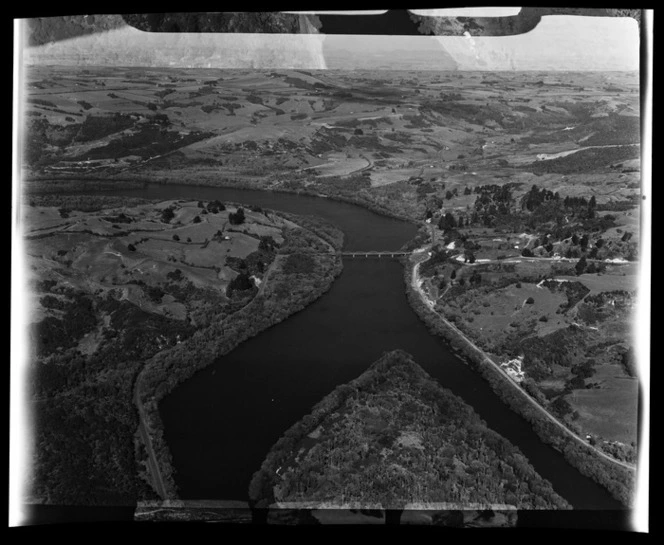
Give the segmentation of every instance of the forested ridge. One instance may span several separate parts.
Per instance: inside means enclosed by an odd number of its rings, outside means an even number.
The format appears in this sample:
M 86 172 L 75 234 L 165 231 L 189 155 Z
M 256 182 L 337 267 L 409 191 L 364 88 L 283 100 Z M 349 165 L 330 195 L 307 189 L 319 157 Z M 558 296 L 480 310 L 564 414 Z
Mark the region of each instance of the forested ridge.
M 148 366 L 139 390 L 156 410 L 156 401 L 198 369 L 257 333 L 303 308 L 326 291 L 341 270 L 341 259 L 332 254 L 308 256 L 323 249 L 342 247 L 343 235 L 333 227 L 313 218 L 301 219 L 306 228 L 292 227 L 285 229 L 283 244 L 279 249 L 264 236 L 254 259 L 251 254 L 246 261 L 247 270 L 262 263 L 272 263 L 269 279 L 261 291 L 256 286 L 224 296 L 207 288 L 197 288 L 177 270 L 170 273 L 161 288 L 134 281 L 150 296 L 160 300 L 165 290 L 176 299 L 199 305 L 191 322 L 148 312 L 127 300 L 121 300 L 114 289 L 105 293 L 85 293 L 47 279 L 38 280 L 34 286 L 49 314 L 30 330 L 35 351 L 29 383 L 34 409 L 34 470 L 30 487 L 31 501 L 64 505 L 133 505 L 137 500 L 154 498 L 143 464 L 147 457 L 144 446 L 136 437 L 139 418 L 134 402 L 134 386 L 142 370 Z M 57 205 L 78 210 L 98 210 L 120 204 L 121 198 L 57 197 Z M 85 334 L 97 344 L 93 350 L 81 350 Z M 156 424 L 150 429 L 161 436 L 158 411 L 154 410 Z M 287 258 L 306 265 L 287 270 Z M 299 217 L 288 215 L 289 219 L 297 224 Z
M 358 378 L 337 388 L 313 408 L 312 412 L 290 428 L 271 450 L 261 468 L 253 477 L 249 492 L 251 500 L 260 505 L 282 502 L 313 502 L 330 506 L 346 504 L 382 506 L 386 508 L 401 508 L 410 503 L 433 503 L 446 502 L 463 504 L 510 505 L 524 509 L 566 509 L 570 505 L 554 492 L 550 483 L 538 475 L 518 448 L 488 428 L 471 407 L 436 382 L 402 350 L 387 353 Z
M 331 243 L 333 249 L 340 249 L 343 239 L 342 234 L 330 225 L 314 218 L 309 218 L 302 221 L 309 229 L 286 229 L 285 240 L 279 251 L 265 288 L 259 293 L 252 289 L 253 299 L 231 315 L 217 321 L 211 320 L 208 326 L 199 330 L 185 343 L 179 344 L 157 354 L 146 363 L 142 376 L 138 394 L 146 413 L 153 447 L 160 466 L 162 477 L 167 481 L 171 494 L 177 494 L 171 455 L 163 435 L 163 424 L 159 412 L 159 402 L 180 383 L 245 341 L 307 306 L 329 289 L 335 277 L 342 272 L 341 258 L 332 254 L 320 254 Z M 140 451 L 141 474 L 145 479 L 145 462 L 147 458 L 145 451 Z
M 412 287 L 411 282 L 412 266 L 405 266 L 404 273 L 408 300 L 412 307 L 432 333 L 443 338 L 449 343 L 450 347 L 486 380 L 502 401 L 528 421 L 542 441 L 561 451 L 567 461 L 585 475 L 606 488 L 612 496 L 628 507 L 632 502 L 634 487 L 634 474 L 627 469 L 598 456 L 591 448 L 574 439 L 548 419 L 529 402 L 525 391 L 519 391 L 519 387 L 507 379 L 474 350 L 462 338 L 425 304 Z

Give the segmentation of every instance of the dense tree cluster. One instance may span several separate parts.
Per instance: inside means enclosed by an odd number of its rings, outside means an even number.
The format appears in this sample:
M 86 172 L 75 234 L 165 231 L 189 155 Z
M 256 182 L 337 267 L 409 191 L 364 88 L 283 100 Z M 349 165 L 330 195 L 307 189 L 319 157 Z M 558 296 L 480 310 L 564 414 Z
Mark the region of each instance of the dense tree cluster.
M 385 355 L 355 381 L 341 386 L 314 407 L 313 412 L 289 429 L 273 448 L 250 485 L 250 497 L 254 502 L 291 501 L 347 502 L 376 503 L 388 508 L 398 508 L 409 502 L 504 503 L 523 508 L 569 508 L 568 504 L 553 491 L 550 484 L 539 477 L 518 449 L 494 432 L 489 430 L 469 406 L 434 381 L 404 352 L 396 351 Z M 301 448 L 300 442 L 316 428 L 322 430 L 314 445 Z M 298 462 L 292 462 L 293 454 L 299 451 Z M 278 478 L 274 470 L 282 465 Z
M 457 228 L 457 222 L 454 216 L 451 212 L 447 212 L 444 216 L 441 217 L 438 223 L 438 228 L 442 230 L 449 230 Z
M 97 318 L 93 302 L 90 298 L 79 292 L 74 292 L 65 298 L 57 298 L 50 294 L 41 299 L 42 304 L 47 308 L 58 311 L 58 316 L 50 315 L 36 324 L 32 332 L 39 356 L 46 356 L 52 354 L 57 350 L 64 350 L 76 346 L 82 337 L 96 327 Z
M 437 269 L 437 265 L 443 264 L 447 262 L 451 254 L 446 250 L 436 247 L 431 257 L 426 261 L 421 264 L 419 270 L 420 274 L 425 277 L 429 277 L 433 275 Z
M 169 223 L 175 216 L 174 209 L 174 207 L 169 206 L 161 211 L 161 221 L 165 223 Z
M 226 294 L 229 298 L 237 291 L 245 291 L 253 289 L 255 286 L 251 279 L 247 273 L 243 272 L 238 274 L 234 279 L 230 281 L 226 289 Z
M 503 185 L 493 184 L 477 186 L 474 191 L 477 195 L 473 208 L 473 212 L 470 219 L 473 224 L 480 223 L 485 226 L 489 227 L 508 222 L 513 221 L 515 214 L 513 213 L 515 204 L 513 196 L 513 190 L 520 184 L 512 183 L 508 183 Z
M 125 207 L 133 207 L 147 204 L 151 201 L 141 198 L 109 195 L 66 195 L 55 193 L 51 194 L 30 195 L 30 206 L 49 206 L 89 212 L 93 212 L 106 209 Z M 125 214 L 121 213 L 117 215 L 105 217 L 106 221 L 112 221 L 115 223 L 126 223 Z
M 564 312 L 572 308 L 588 294 L 590 290 L 583 283 L 575 281 L 563 282 L 559 282 L 547 279 L 543 281 L 541 285 L 551 291 L 564 293 L 568 300 L 561 306 L 561 310 Z
M 285 254 L 299 252 L 315 259 L 316 265 L 314 271 L 305 275 L 287 274 L 284 270 L 285 258 L 275 262 L 269 278 L 261 292 L 253 297 L 233 298 L 228 305 L 219 305 L 213 319 L 209 319 L 185 342 L 179 343 L 159 352 L 146 362 L 140 393 L 150 423 L 153 447 L 165 475 L 171 475 L 171 460 L 169 450 L 163 439 L 163 432 L 157 402 L 181 382 L 222 355 L 227 353 L 239 344 L 308 305 L 329 289 L 333 280 L 341 271 L 341 260 L 334 254 L 319 254 L 321 248 L 328 249 L 323 240 L 340 243 L 342 235 L 328 223 L 314 219 L 286 215 L 306 228 L 285 229 L 283 233 L 285 240 L 279 251 Z M 271 240 L 266 236 L 265 244 L 271 247 Z M 269 250 L 261 249 L 257 252 L 264 252 Z
M 144 360 L 167 345 L 173 345 L 191 335 L 194 329 L 189 324 L 143 311 L 126 300 L 120 301 L 111 294 L 93 306 L 85 301 L 89 298 L 73 290 L 65 292 L 71 303 L 49 294 L 45 296 L 47 305 L 68 311 L 69 303 L 76 307 L 71 315 L 65 314 L 66 343 L 53 353 L 48 362 L 36 361 L 30 381 L 36 399 L 34 437 L 36 444 L 35 484 L 34 495 L 47 497 L 51 503 L 67 505 L 90 505 L 100 504 L 131 505 L 140 497 L 148 497 L 149 491 L 136 478 L 135 452 L 133 436 L 138 424 L 132 400 L 133 381 Z M 75 345 L 84 331 L 90 331 L 102 322 L 97 316 L 109 316 L 109 327 L 101 330 L 99 346 L 91 358 L 80 352 Z M 57 343 L 57 336 L 49 332 L 50 343 Z
M 586 344 L 584 335 L 576 326 L 572 325 L 566 328 L 558 329 L 547 335 L 541 337 L 537 336 L 530 336 L 522 340 L 519 347 L 524 355 L 523 366 L 529 376 L 538 381 L 551 376 L 551 368 L 554 364 L 570 368 L 576 363 L 584 360 Z
M 211 213 L 215 214 L 226 209 L 224 204 L 220 200 L 210 201 L 207 205 L 206 210 Z M 242 221 L 237 222 L 241 224 L 244 218 L 244 213 L 242 210 Z M 234 222 L 230 218 L 230 213 L 229 216 L 229 221 Z
M 175 130 L 166 130 L 161 123 L 145 123 L 138 126 L 136 131 L 111 140 L 104 144 L 84 151 L 73 159 L 80 160 L 114 159 L 134 155 L 144 158 L 150 158 L 170 152 L 212 136 L 212 133 L 195 131 L 184 135 Z
M 283 269 L 286 274 L 309 274 L 315 271 L 316 263 L 315 259 L 311 255 L 300 253 L 294 253 L 287 256 Z
M 558 449 L 573 466 L 609 490 L 612 495 L 627 507 L 633 502 L 634 475 L 631 471 L 600 457 L 586 445 L 576 440 L 545 418 L 532 406 L 525 391 L 530 387 L 535 386 L 532 396 L 544 403 L 545 399 L 531 380 L 524 381 L 524 391 L 508 380 L 466 343 L 429 308 L 425 305 L 414 291 L 409 288 L 407 294 L 410 304 L 432 332 L 446 339 L 454 351 L 462 357 L 487 380 L 498 396 L 514 410 L 532 424 L 535 431 L 542 440 Z M 557 339 L 564 346 L 572 345 L 567 339 Z M 406 267 L 406 285 L 410 286 L 410 275 Z M 547 352 L 551 346 L 543 347 L 542 352 Z M 577 362 L 586 361 L 579 357 Z M 566 357 L 557 353 L 556 357 Z
M 229 213 L 229 222 L 233 225 L 239 225 L 245 222 L 245 217 L 244 208 L 240 207 L 233 213 Z

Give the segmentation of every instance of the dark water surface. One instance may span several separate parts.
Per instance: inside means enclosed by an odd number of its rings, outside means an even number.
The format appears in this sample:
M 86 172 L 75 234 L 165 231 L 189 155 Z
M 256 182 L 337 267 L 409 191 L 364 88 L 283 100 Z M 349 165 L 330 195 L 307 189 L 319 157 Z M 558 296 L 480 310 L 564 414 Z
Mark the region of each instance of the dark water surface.
M 560 453 L 541 442 L 527 422 L 511 410 L 495 395 L 486 382 L 452 353 L 443 340 L 430 334 L 406 301 L 402 264 L 395 260 L 345 258 L 343 272 L 328 292 L 302 311 L 254 337 L 177 387 L 160 405 L 166 439 L 173 456 L 180 496 L 187 499 L 245 500 L 249 481 L 274 443 L 286 429 L 309 412 L 314 405 L 337 386 L 358 376 L 386 351 L 398 348 L 408 351 L 427 372 L 473 407 L 487 425 L 522 450 L 537 472 L 552 483 L 554 489 L 577 509 L 621 509 L 621 505 L 604 489 L 569 465 Z M 345 250 L 396 250 L 416 234 L 414 225 L 378 215 L 356 206 L 320 198 L 245 190 L 151 184 L 142 189 L 103 193 L 150 198 L 234 201 L 298 214 L 322 216 L 345 232 Z

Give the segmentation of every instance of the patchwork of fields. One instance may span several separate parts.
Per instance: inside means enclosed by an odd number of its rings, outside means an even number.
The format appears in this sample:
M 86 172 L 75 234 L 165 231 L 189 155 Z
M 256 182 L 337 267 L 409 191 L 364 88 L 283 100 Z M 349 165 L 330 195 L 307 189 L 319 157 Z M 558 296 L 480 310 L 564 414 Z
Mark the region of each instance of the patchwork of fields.
M 27 178 L 43 180 L 76 176 L 215 184 L 245 184 L 253 187 L 326 192 L 329 178 L 349 179 L 354 193 L 373 203 L 384 202 L 385 186 L 398 184 L 401 201 L 388 205 L 396 212 L 419 220 L 431 207 L 461 210 L 468 204 L 458 194 L 447 199 L 449 188 L 473 188 L 502 179 L 522 184 L 517 194 L 537 183 L 554 191 L 564 187 L 570 195 L 595 195 L 599 203 L 621 203 L 630 197 L 638 183 L 639 134 L 638 103 L 638 78 L 628 73 L 567 73 L 552 80 L 546 74 L 525 73 L 507 76 L 485 73 L 333 71 L 277 71 L 91 68 L 86 70 L 40 66 L 28 70 L 25 165 Z M 541 156 L 583 150 L 547 160 Z
M 27 251 L 35 276 L 75 290 L 81 290 L 103 298 L 112 293 L 148 312 L 185 320 L 208 297 L 217 302 L 225 301 L 228 283 L 240 274 L 237 263 L 259 250 L 261 238 L 269 239 L 278 245 L 283 242 L 282 229 L 294 226 L 291 222 L 276 215 L 267 216 L 261 212 L 247 211 L 242 225 L 232 225 L 228 216 L 237 213 L 238 206 L 212 213 L 202 203 L 169 201 L 92 213 L 47 207 L 30 207 Z M 169 293 L 169 287 L 181 292 L 183 287 L 206 296 L 195 302 L 188 291 L 177 296 Z M 50 313 L 38 304 L 35 308 L 35 319 Z M 262 273 L 256 273 L 259 282 Z
M 601 263 L 602 273 L 575 275 L 569 263 L 516 256 L 506 259 L 483 259 L 489 253 L 478 250 L 473 264 L 448 257 L 423 270 L 425 291 L 436 304 L 436 310 L 446 316 L 497 362 L 517 362 L 520 375 L 515 378 L 532 396 L 550 409 L 580 435 L 610 451 L 618 450 L 625 459 L 633 460 L 637 434 L 638 381 L 632 347 L 632 340 L 638 273 L 633 263 Z
M 432 256 L 421 267 L 424 288 L 437 309 L 497 361 L 519 367 L 514 379 L 533 397 L 577 433 L 621 461 L 635 461 L 638 381 L 630 326 L 638 295 L 640 160 L 639 79 L 635 73 L 514 73 L 385 71 L 211 70 L 39 66 L 28 69 L 23 165 L 27 201 L 39 192 L 56 192 L 65 184 L 83 187 L 92 179 L 106 184 L 183 183 L 296 192 L 350 201 L 422 225 L 410 248 L 427 246 Z M 74 352 L 90 357 L 117 331 L 145 320 L 150 325 L 154 350 L 176 345 L 221 308 L 233 313 L 260 289 L 275 255 L 296 225 L 285 217 L 228 204 L 167 201 L 83 210 L 41 203 L 27 208 L 27 251 L 30 271 L 37 279 L 32 297 L 40 355 L 56 360 Z M 139 342 L 132 337 L 125 348 L 135 362 L 145 357 Z M 297 272 L 309 262 L 295 259 L 283 268 Z

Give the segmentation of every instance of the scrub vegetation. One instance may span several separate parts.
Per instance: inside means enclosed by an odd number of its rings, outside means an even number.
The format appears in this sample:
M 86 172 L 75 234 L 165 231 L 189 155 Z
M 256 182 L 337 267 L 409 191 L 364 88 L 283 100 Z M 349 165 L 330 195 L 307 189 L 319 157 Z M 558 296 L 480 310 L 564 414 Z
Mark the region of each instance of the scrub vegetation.
M 490 430 L 469 406 L 435 381 L 404 352 L 396 351 L 386 354 L 359 377 L 347 384 L 340 385 L 313 408 L 312 412 L 290 428 L 271 450 L 261 468 L 253 477 L 250 487 L 250 498 L 260 506 L 265 504 L 337 507 L 346 505 L 369 508 L 400 509 L 407 505 L 441 503 L 463 506 L 477 505 L 486 506 L 507 505 L 521 509 L 563 509 L 571 507 L 534 470 L 520 451 L 496 433 Z

